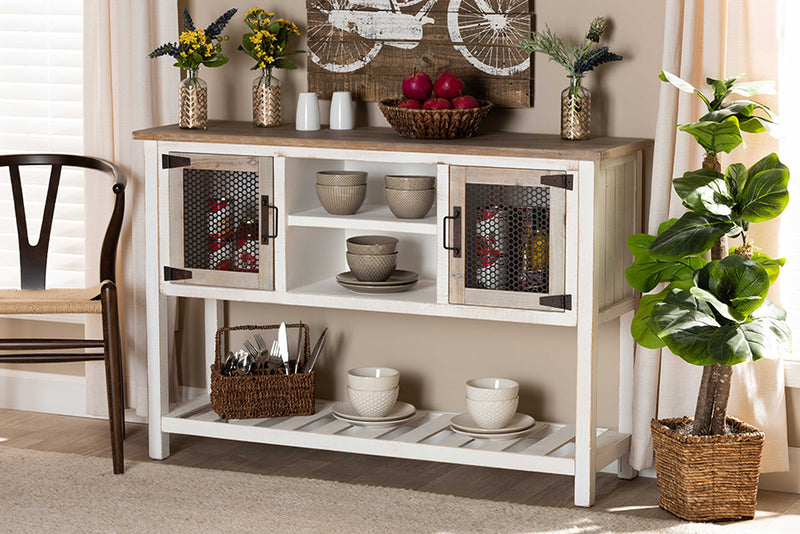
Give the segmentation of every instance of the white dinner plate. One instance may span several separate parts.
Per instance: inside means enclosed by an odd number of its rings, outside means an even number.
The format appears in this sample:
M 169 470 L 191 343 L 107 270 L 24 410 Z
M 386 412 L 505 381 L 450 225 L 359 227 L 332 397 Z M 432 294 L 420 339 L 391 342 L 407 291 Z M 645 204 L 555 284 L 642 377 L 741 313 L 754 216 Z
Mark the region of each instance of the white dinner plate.
M 451 422 L 450 429 L 456 433 L 466 435 L 473 438 L 492 441 L 501 440 L 506 440 L 519 438 L 528 434 L 538 432 L 550 425 L 547 423 L 539 422 L 528 428 L 516 431 L 507 432 L 485 433 L 480 433 L 465 431 L 455 427 Z
M 402 402 L 396 402 L 390 411 L 384 417 L 367 417 L 359 415 L 351 403 L 346 401 L 337 403 L 333 408 L 333 413 L 347 420 L 351 420 L 373 422 L 381 422 L 392 421 L 400 419 L 404 419 L 415 414 L 416 410 L 414 406 L 408 403 Z
M 384 427 L 395 426 L 404 423 L 413 419 L 416 417 L 416 413 L 410 415 L 404 418 L 391 420 L 370 421 L 356 420 L 341 416 L 335 413 L 333 413 L 334 418 L 344 421 L 352 425 L 368 427 Z
M 508 424 L 502 428 L 492 429 L 481 428 L 468 413 L 455 415 L 451 420 L 452 426 L 462 431 L 480 434 L 493 434 L 513 432 L 529 429 L 535 424 L 535 419 L 528 415 L 521 413 L 516 413 Z
M 378 282 L 359 281 L 352 272 L 348 271 L 341 273 L 336 276 L 337 281 L 350 285 L 373 287 L 384 287 L 398 285 L 405 285 L 419 281 L 419 274 L 413 271 L 399 270 L 394 271 L 386 281 Z

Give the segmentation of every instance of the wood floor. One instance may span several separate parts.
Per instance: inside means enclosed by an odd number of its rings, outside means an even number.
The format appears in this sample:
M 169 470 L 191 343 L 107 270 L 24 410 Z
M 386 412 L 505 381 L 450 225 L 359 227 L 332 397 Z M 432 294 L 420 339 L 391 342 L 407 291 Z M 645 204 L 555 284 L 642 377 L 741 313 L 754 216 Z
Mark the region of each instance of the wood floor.
M 171 439 L 171 455 L 163 462 L 176 465 L 330 480 L 359 484 L 386 486 L 474 498 L 557 507 L 572 507 L 572 477 L 358 455 L 185 436 L 173 435 Z M 0 446 L 100 456 L 107 458 L 111 470 L 109 428 L 107 421 L 0 409 Z M 657 506 L 657 491 L 654 479 L 619 480 L 613 475 L 599 474 L 597 482 L 597 497 L 594 510 L 657 518 L 672 517 Z M 756 519 L 724 525 L 757 533 L 800 533 L 800 495 L 768 491 L 760 491 Z M 147 454 L 147 429 L 145 425 L 128 423 L 124 454 L 128 461 L 151 461 Z

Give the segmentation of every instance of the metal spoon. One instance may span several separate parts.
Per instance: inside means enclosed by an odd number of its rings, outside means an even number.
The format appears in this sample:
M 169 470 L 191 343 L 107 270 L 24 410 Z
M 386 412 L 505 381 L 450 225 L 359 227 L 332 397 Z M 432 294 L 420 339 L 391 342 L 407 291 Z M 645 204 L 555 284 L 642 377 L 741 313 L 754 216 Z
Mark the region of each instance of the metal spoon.
M 236 359 L 236 371 L 240 376 L 244 376 L 248 374 L 252 368 L 253 362 L 253 357 L 248 351 L 240 349 L 233 354 Z
M 236 370 L 236 359 L 234 356 L 233 352 L 228 352 L 222 365 L 222 374 L 226 376 L 232 376 Z

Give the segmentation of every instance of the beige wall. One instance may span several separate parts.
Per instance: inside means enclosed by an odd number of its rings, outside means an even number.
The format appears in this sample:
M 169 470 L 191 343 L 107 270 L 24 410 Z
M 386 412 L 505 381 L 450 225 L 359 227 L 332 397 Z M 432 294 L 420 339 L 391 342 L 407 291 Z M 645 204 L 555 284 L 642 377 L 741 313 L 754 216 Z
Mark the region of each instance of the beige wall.
M 463 381 L 474 376 L 499 375 L 521 380 L 520 409 L 545 419 L 570 421 L 574 418 L 575 333 L 573 329 L 475 321 L 303 308 L 279 307 L 232 303 L 228 307 L 228 324 L 252 323 L 254 316 L 262 323 L 303 320 L 318 334 L 324 326 L 331 330 L 320 375 L 319 395 L 330 398 L 344 398 L 343 376 L 346 369 L 359 365 L 390 365 L 402 370 L 401 398 L 418 406 L 463 411 Z M 559 2 L 537 2 L 538 28 L 547 25 L 573 41 L 582 38 L 592 17 L 603 15 L 613 22 L 609 38 L 613 50 L 625 56 L 624 61 L 604 66 L 587 77 L 593 100 L 593 134 L 598 135 L 653 137 L 655 122 L 663 25 L 663 6 L 658 2 L 605 1 L 602 8 L 588 9 L 585 0 L 563 0 Z M 184 0 L 180 8 L 188 7 L 196 24 L 206 25 L 230 6 L 240 9 L 226 32 L 232 37 L 225 49 L 232 61 L 221 69 L 201 69 L 201 77 L 209 83 L 209 114 L 212 119 L 251 120 L 250 83 L 255 76 L 249 58 L 235 50 L 246 27 L 240 20 L 253 4 L 217 0 Z M 536 57 L 535 102 L 533 109 L 494 111 L 486 128 L 539 133 L 558 133 L 560 91 L 566 86 L 566 72 L 559 66 Z M 616 425 L 616 407 L 618 331 L 616 322 L 601 328 L 601 357 L 599 411 L 601 424 Z M 297 92 L 307 90 L 303 57 L 299 71 L 278 73 L 282 81 L 282 110 L 284 121 L 292 122 Z M 298 24 L 304 36 L 299 48 L 305 47 L 305 2 L 265 1 L 258 5 Z M 361 124 L 386 125 L 375 104 L 361 106 Z M 199 382 L 201 375 L 188 369 L 196 367 L 185 361 L 182 376 Z M 194 309 L 188 315 L 200 318 Z

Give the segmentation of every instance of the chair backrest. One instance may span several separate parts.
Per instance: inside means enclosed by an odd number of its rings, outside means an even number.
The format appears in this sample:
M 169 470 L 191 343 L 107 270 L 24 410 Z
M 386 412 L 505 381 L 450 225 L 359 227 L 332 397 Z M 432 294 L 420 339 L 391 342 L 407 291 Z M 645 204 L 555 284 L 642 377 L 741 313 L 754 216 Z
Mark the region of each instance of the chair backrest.
M 126 177 L 123 171 L 112 163 L 102 159 L 75 155 L 55 154 L 24 154 L 0 156 L 0 167 L 9 167 L 18 237 L 20 262 L 21 289 L 45 289 L 46 269 L 51 229 L 62 168 L 66 166 L 89 169 L 102 172 L 113 178 L 112 191 L 116 196 L 113 211 L 103 241 L 100 258 L 100 280 L 108 280 L 115 281 L 116 250 L 121 230 L 124 211 L 124 193 L 126 185 Z M 20 167 L 30 165 L 49 165 L 51 169 L 39 238 L 36 245 L 31 245 L 29 240 L 22 186 Z

